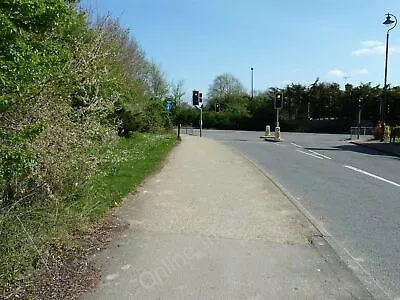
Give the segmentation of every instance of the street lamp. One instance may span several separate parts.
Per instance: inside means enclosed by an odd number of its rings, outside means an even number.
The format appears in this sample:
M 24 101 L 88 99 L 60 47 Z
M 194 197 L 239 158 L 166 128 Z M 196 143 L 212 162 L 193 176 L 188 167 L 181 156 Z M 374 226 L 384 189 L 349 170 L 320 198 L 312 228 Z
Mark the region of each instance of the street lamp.
M 357 121 L 358 125 L 357 138 L 358 140 L 360 136 L 361 126 L 361 117 L 363 101 L 363 97 L 360 96 L 358 100 L 358 123 Z
M 254 96 L 254 69 L 255 68 L 251 67 L 251 100 L 253 100 Z
M 384 121 L 386 105 L 387 104 L 383 102 L 386 100 L 387 80 L 387 74 L 388 56 L 389 36 L 389 31 L 396 27 L 397 23 L 397 19 L 393 14 L 387 13 L 386 15 L 386 19 L 383 23 L 384 25 L 389 26 L 386 37 L 386 49 L 385 66 L 384 87 L 384 95 L 385 99 L 381 98 L 380 108 L 381 118 L 381 128 L 382 132 L 381 137 L 381 143 L 384 139 L 384 135 L 385 127 Z M 391 18 L 392 16 L 394 19 L 393 21 Z

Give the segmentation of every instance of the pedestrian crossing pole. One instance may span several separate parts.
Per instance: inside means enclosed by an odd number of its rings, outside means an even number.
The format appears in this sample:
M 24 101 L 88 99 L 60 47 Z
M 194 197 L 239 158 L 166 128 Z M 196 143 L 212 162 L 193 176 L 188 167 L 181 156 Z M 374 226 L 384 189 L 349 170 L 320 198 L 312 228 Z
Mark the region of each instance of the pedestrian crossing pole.
M 202 111 L 203 107 L 202 98 L 202 93 L 199 93 L 199 100 L 200 116 L 200 137 L 202 137 L 202 133 L 203 119 L 203 115 Z
M 279 118 L 279 110 L 281 109 L 277 108 L 276 111 L 277 112 L 276 119 L 275 137 L 276 142 L 277 141 L 280 141 L 280 133 Z
M 276 127 L 279 127 L 279 109 L 276 109 Z
M 283 105 L 283 93 L 279 92 L 275 94 L 275 99 L 274 104 L 276 111 L 276 122 L 275 135 L 275 139 L 276 141 L 280 141 L 280 135 L 279 116 L 279 112 Z
M 200 137 L 202 137 L 202 131 L 203 121 L 202 106 L 200 106 Z

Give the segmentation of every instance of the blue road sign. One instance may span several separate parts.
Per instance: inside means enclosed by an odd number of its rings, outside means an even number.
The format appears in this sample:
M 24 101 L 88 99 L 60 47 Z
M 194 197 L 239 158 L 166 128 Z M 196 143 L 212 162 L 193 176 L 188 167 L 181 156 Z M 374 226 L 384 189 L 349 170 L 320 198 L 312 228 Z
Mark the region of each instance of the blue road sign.
M 164 108 L 169 111 L 170 110 L 172 109 L 172 104 L 168 102 L 164 104 Z

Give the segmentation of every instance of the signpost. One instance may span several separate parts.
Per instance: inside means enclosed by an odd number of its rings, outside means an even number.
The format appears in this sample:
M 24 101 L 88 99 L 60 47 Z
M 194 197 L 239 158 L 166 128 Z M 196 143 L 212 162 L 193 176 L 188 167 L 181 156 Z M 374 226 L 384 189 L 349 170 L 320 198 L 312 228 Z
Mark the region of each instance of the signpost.
M 172 99 L 171 98 L 167 98 L 165 103 L 164 104 L 164 108 L 168 113 L 168 121 L 171 122 L 171 118 L 170 114 L 171 110 L 173 107 L 172 103 Z
M 164 104 L 164 108 L 168 111 L 170 111 L 172 108 L 172 103 L 171 102 L 167 102 Z

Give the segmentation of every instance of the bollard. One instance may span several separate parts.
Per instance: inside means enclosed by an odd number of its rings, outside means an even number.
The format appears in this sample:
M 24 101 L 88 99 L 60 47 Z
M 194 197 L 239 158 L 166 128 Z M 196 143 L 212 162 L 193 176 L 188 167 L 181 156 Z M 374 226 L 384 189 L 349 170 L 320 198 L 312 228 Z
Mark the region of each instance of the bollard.
M 270 131 L 270 126 L 268 125 L 266 125 L 265 136 L 270 136 L 271 132 Z
M 276 127 L 275 130 L 275 141 L 280 141 L 280 127 Z

